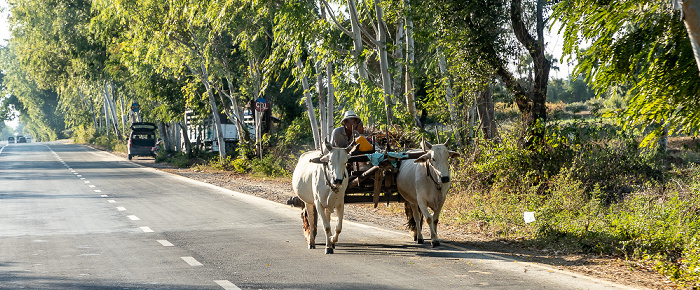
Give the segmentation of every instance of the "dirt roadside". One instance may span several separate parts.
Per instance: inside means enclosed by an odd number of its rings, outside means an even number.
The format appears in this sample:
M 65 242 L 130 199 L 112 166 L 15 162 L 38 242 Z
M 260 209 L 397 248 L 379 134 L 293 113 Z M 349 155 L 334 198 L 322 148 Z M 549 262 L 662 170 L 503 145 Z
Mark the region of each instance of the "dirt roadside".
M 522 260 L 543 264 L 553 268 L 582 274 L 637 288 L 664 289 L 677 289 L 676 285 L 667 278 L 662 276 L 649 266 L 615 257 L 592 255 L 570 254 L 563 254 L 556 252 L 545 252 L 528 248 L 518 241 L 505 241 L 479 234 L 469 233 L 469 229 L 440 224 L 439 230 L 442 240 L 448 242 L 495 252 Z M 283 204 L 293 195 L 290 182 L 285 180 L 258 179 L 229 172 L 215 171 L 200 171 L 193 169 L 181 169 L 160 163 L 154 163 L 152 158 L 133 160 L 138 164 L 214 185 L 224 188 L 268 199 Z M 360 205 L 350 204 L 346 206 L 344 218 L 351 221 L 404 230 L 405 226 L 404 217 L 391 211 L 383 204 L 376 209 L 369 205 Z M 126 154 L 112 153 L 116 155 L 122 155 L 126 159 Z M 424 231 L 424 235 L 429 237 L 429 233 Z

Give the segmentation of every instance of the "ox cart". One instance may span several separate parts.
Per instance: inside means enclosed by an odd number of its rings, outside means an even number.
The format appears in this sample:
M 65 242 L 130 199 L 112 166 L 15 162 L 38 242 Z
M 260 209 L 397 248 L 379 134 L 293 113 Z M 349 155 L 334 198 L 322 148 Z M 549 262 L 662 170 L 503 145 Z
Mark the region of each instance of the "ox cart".
M 345 194 L 344 203 L 367 204 L 373 204 L 376 208 L 378 203 L 405 202 L 398 192 L 397 184 L 397 180 L 400 164 L 403 160 L 417 158 L 426 153 L 422 151 L 415 151 L 407 153 L 369 151 L 371 152 L 359 152 L 352 154 L 348 161 L 349 182 Z

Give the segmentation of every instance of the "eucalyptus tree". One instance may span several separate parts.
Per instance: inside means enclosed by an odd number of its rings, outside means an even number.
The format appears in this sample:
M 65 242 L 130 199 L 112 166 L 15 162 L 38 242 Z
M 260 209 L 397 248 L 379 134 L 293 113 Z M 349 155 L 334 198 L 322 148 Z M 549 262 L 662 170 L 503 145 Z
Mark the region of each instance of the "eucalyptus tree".
M 526 146 L 540 143 L 544 134 L 544 123 L 547 119 L 545 101 L 551 61 L 545 56 L 544 30 L 547 23 L 547 12 L 549 5 L 545 0 L 524 1 L 520 0 L 488 0 L 466 1 L 431 0 L 429 1 L 411 1 L 413 12 L 424 17 L 414 17 L 417 30 L 424 27 L 437 28 L 433 32 L 444 51 L 451 76 L 462 92 L 481 90 L 495 75 L 503 81 L 515 98 L 515 102 L 520 112 L 523 123 L 527 127 Z M 515 77 L 512 66 L 522 54 L 528 54 L 533 60 L 534 79 L 531 86 L 525 86 Z
M 90 125 L 90 118 L 86 119 L 85 123 L 77 124 L 73 121 L 84 119 L 73 114 L 82 114 L 86 108 L 93 116 L 92 124 L 97 127 L 97 118 L 102 110 L 97 107 L 103 105 L 105 122 L 109 120 L 114 124 L 112 130 L 119 135 L 113 87 L 108 73 L 104 71 L 108 52 L 103 44 L 91 29 L 90 23 L 95 12 L 92 8 L 92 2 L 87 0 L 73 1 L 56 0 L 52 1 L 37 1 L 17 0 L 8 2 L 11 13 L 10 21 L 12 37 L 10 41 L 16 56 L 16 60 L 27 75 L 27 79 L 35 83 L 38 89 L 56 91 L 60 97 L 61 108 L 65 110 L 67 118 L 71 118 L 71 126 Z M 77 108 L 66 104 L 78 104 Z
M 573 74 L 586 74 L 587 80 L 599 95 L 603 94 L 617 87 L 628 87 L 629 107 L 618 111 L 620 119 L 627 126 L 646 126 L 654 129 L 645 138 L 641 144 L 648 145 L 665 131 L 690 133 L 697 136 L 697 129 L 700 125 L 700 80 L 694 58 L 693 50 L 679 12 L 672 9 L 670 3 L 647 0 L 611 1 L 578 0 L 574 1 L 566 0 L 556 4 L 554 16 L 561 21 L 564 34 L 564 53 L 579 60 Z M 591 44 L 584 51 L 583 44 Z
M 205 88 L 205 97 L 208 101 L 216 128 L 219 147 L 220 158 L 225 158 L 226 153 L 219 115 L 219 111 L 209 74 L 210 64 L 207 54 L 209 47 L 208 36 L 209 30 L 206 26 L 200 25 L 193 19 L 206 3 L 201 2 L 154 0 L 137 2 L 125 1 L 95 1 L 97 9 L 101 12 L 102 19 L 117 19 L 121 23 L 128 26 L 125 36 L 120 40 L 119 47 L 125 51 L 124 55 L 133 54 L 133 58 L 123 59 L 124 63 L 131 63 L 131 68 L 135 70 L 143 64 L 147 64 L 157 72 L 174 77 L 182 76 L 183 72 L 196 76 Z

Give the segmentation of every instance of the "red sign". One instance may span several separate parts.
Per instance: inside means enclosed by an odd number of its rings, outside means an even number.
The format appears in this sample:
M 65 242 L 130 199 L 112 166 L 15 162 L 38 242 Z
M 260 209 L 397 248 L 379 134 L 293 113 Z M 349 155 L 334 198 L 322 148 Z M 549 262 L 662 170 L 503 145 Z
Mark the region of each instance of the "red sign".
M 256 111 L 261 112 L 263 112 L 269 109 L 269 105 L 264 98 L 258 98 L 256 101 Z

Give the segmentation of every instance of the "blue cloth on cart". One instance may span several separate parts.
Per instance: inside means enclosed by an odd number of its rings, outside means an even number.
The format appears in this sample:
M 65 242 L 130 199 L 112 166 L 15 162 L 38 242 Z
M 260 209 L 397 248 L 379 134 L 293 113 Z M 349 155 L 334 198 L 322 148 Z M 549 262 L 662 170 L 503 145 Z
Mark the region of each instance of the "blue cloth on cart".
M 380 162 L 384 160 L 384 154 L 379 152 L 374 152 L 376 153 L 369 154 L 365 154 L 369 159 L 371 164 L 374 166 L 377 166 Z
M 373 166 L 377 166 L 379 163 L 385 159 L 385 154 L 380 152 L 374 152 L 376 153 L 369 154 L 365 154 L 368 158 Z M 391 152 L 385 153 L 390 157 L 399 159 L 408 157 L 408 153 Z M 397 167 L 398 163 L 397 161 L 393 161 L 391 162 L 394 167 Z

